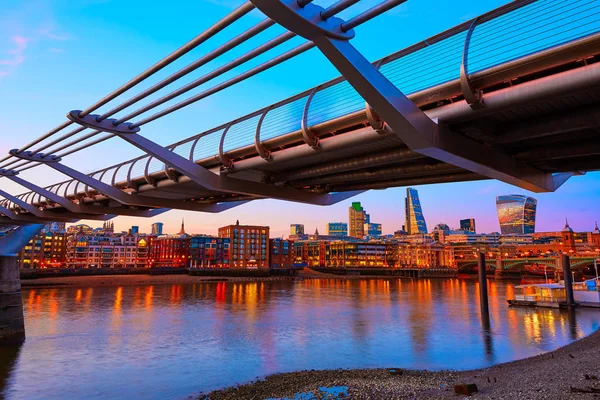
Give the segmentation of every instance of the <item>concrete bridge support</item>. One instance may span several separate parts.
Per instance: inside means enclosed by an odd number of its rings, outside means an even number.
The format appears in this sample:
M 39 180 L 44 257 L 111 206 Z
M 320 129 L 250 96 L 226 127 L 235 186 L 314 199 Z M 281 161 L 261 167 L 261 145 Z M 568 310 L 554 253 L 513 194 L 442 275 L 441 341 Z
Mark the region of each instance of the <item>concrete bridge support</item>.
M 35 224 L 19 227 L 4 237 L 0 239 L 0 345 L 20 343 L 25 340 L 25 332 L 23 308 L 20 280 L 20 276 L 17 259 L 17 254 L 44 226 L 40 224 Z
M 485 252 L 479 252 L 478 257 L 478 272 L 480 295 L 480 307 L 482 316 L 487 316 L 489 319 L 489 308 L 487 282 L 487 268 L 485 256 Z
M 8 255 L 10 256 L 0 256 L 0 344 L 6 344 L 19 343 L 25 341 L 25 331 L 19 270 L 16 256 Z
M 562 254 L 562 264 L 564 279 L 564 284 L 566 291 L 566 302 L 569 307 L 573 307 L 575 305 L 572 281 L 571 269 L 569 256 L 566 254 Z

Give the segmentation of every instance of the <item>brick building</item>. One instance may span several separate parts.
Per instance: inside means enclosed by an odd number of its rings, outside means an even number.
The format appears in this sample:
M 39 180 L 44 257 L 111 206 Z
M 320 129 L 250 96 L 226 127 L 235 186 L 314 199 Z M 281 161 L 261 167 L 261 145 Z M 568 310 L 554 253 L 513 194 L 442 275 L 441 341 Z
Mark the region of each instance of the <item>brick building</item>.
M 270 264 L 269 259 L 268 243 L 269 239 L 269 226 L 258 226 L 240 225 L 238 220 L 235 225 L 230 225 L 219 228 L 218 233 L 218 238 L 228 238 L 230 243 L 230 256 L 231 254 L 230 268 L 263 269 L 268 269 Z
M 274 239 L 269 239 L 269 246 L 270 268 L 293 268 L 295 262 L 294 241 L 276 238 Z

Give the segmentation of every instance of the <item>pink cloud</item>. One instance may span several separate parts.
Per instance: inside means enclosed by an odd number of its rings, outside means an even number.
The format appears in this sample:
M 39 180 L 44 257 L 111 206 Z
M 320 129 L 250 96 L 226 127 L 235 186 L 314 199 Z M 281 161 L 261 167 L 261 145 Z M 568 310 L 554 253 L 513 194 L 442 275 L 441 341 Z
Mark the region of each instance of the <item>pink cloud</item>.
M 14 47 L 7 51 L 13 57 L 5 59 L 0 59 L 0 65 L 5 65 L 15 67 L 20 64 L 25 60 L 24 53 L 28 43 L 28 39 L 22 36 L 14 36 L 11 38 L 14 45 Z
M 40 29 L 39 34 L 44 38 L 45 38 L 56 41 L 63 41 L 70 40 L 71 36 L 65 34 L 63 35 L 54 33 L 51 29 Z

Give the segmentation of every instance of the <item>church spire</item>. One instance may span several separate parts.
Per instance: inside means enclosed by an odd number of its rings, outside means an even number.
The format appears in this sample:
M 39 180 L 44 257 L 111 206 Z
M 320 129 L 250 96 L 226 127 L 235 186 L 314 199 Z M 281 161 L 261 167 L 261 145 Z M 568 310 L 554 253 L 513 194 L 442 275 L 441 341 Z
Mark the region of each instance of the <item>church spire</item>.
M 184 223 L 184 219 L 182 219 L 181 228 L 180 232 L 179 233 L 179 234 L 184 235 L 185 233 Z

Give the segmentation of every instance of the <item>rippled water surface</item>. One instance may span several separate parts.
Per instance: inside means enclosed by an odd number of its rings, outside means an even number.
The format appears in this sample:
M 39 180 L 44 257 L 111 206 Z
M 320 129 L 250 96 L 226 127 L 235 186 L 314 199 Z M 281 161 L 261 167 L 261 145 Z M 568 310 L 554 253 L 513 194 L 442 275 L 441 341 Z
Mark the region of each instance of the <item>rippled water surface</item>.
M 477 283 L 459 280 L 399 280 L 391 279 L 337 280 L 315 280 L 240 283 L 206 283 L 175 285 L 40 289 L 28 289 L 23 292 L 28 340 L 20 349 L 0 349 L 0 395 L 10 399 L 35 399 L 180 398 L 273 373 L 307 369 L 382 367 L 400 367 L 426 369 L 470 369 L 526 357 L 554 349 L 592 332 L 600 326 L 600 311 L 580 309 L 573 313 L 547 309 L 508 308 L 505 299 L 513 291 L 511 283 L 489 281 L 490 307 L 489 331 L 479 312 Z

